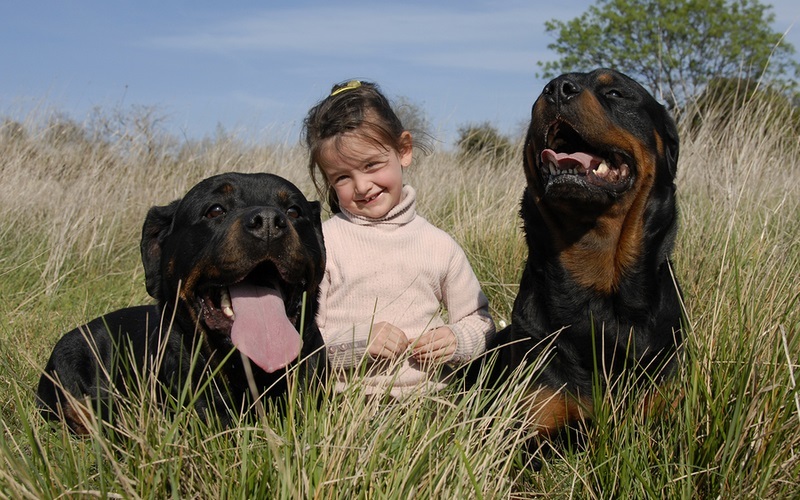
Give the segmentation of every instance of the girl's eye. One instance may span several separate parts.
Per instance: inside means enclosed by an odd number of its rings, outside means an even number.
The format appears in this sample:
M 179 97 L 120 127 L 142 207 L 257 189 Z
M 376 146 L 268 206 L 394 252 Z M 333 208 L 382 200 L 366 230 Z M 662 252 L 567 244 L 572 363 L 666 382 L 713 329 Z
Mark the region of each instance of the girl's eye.
M 301 215 L 300 209 L 296 207 L 289 207 L 291 208 L 287 209 L 286 214 L 291 218 L 296 219 L 300 217 Z
M 205 214 L 205 217 L 211 219 L 224 215 L 228 212 L 226 210 L 222 205 L 216 204 L 209 207 Z

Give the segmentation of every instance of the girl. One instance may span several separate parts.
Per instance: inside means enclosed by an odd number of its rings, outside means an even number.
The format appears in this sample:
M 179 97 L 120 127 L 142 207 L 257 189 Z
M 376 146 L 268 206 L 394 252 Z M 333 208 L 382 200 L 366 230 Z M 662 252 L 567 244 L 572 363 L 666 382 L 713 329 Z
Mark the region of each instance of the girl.
M 367 368 L 363 378 L 367 394 L 389 394 L 398 398 L 418 389 L 435 390 L 445 387 L 445 378 L 454 368 L 482 354 L 496 331 L 488 310 L 488 303 L 462 249 L 450 236 L 415 213 L 415 189 L 403 183 L 403 173 L 412 161 L 412 136 L 401 123 L 377 85 L 368 82 L 352 81 L 334 86 L 330 95 L 311 109 L 304 122 L 304 136 L 310 152 L 309 172 L 321 196 L 327 197 L 333 216 L 323 224 L 327 258 L 325 275 L 321 285 L 317 321 L 325 341 L 328 358 L 337 376 L 336 390 L 343 390 L 353 369 L 366 360 Z M 442 316 L 442 308 L 446 309 L 447 323 Z

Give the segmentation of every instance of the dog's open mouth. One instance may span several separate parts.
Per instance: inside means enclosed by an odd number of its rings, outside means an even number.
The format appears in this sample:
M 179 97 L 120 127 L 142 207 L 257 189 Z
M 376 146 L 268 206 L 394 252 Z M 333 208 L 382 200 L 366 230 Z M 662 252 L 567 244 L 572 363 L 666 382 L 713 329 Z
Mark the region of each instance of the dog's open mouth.
M 202 320 L 209 329 L 229 333 L 235 347 L 266 372 L 271 373 L 286 366 L 298 357 L 303 340 L 295 327 L 300 311 L 302 297 L 295 297 L 292 291 L 295 287 L 284 281 L 273 263 L 267 261 L 260 264 L 244 278 L 228 285 L 210 287 L 200 297 Z
M 607 151 L 600 151 L 590 145 L 568 124 L 561 122 L 555 122 L 548 131 L 546 141 L 546 148 L 540 152 L 540 171 L 545 184 L 549 184 L 553 182 L 580 182 L 617 192 L 626 189 L 632 177 L 632 168 L 622 153 Z

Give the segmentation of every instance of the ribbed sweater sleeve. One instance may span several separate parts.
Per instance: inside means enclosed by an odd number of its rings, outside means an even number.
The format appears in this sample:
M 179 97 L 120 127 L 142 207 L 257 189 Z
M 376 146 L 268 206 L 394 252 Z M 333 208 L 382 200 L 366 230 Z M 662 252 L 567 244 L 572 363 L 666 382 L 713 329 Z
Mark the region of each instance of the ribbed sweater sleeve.
M 456 351 L 447 362 L 454 365 L 458 365 L 474 359 L 484 353 L 495 334 L 495 325 L 488 311 L 488 300 L 484 294 L 463 250 L 453 241 L 454 247 L 450 266 L 444 277 L 442 284 L 442 303 L 447 310 L 449 321 L 449 326 L 454 333 L 457 339 Z

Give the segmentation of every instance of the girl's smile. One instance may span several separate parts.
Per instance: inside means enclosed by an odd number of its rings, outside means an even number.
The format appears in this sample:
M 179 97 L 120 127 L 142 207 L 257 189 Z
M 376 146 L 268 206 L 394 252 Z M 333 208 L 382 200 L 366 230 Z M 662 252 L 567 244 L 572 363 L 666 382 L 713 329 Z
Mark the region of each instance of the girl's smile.
M 372 195 L 360 201 L 363 202 L 361 203 L 368 204 L 370 203 L 374 200 L 384 192 L 382 191 L 374 195 Z

